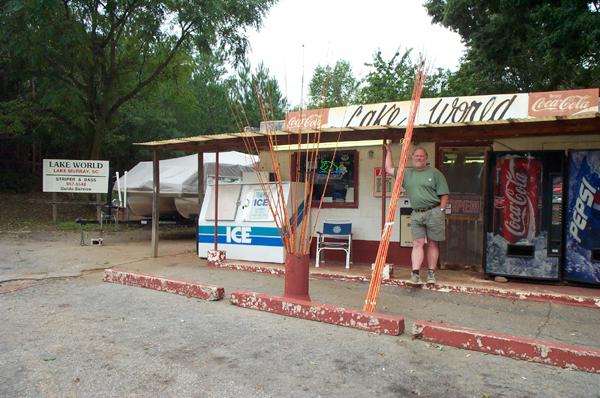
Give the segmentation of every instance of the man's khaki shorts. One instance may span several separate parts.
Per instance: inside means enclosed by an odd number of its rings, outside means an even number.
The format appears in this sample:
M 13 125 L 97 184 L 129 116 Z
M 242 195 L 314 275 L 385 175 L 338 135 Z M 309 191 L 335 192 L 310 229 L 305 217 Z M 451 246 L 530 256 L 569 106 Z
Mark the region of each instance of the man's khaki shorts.
M 411 231 L 413 240 L 420 239 L 427 237 L 428 240 L 441 241 L 445 241 L 445 212 L 441 211 L 440 207 L 435 207 L 435 208 L 422 212 L 413 211 L 411 215 Z

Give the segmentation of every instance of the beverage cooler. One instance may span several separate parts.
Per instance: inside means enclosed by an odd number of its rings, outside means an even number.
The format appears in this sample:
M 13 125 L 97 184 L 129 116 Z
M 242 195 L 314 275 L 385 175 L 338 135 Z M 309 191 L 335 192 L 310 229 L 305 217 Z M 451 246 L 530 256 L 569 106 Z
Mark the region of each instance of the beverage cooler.
M 568 155 L 568 171 L 566 209 L 565 234 L 564 276 L 566 280 L 600 285 L 600 150 L 588 150 L 584 151 L 570 151 Z
M 491 152 L 488 164 L 488 187 L 486 197 L 486 212 L 485 272 L 490 275 L 546 280 L 559 280 L 561 276 L 561 264 L 563 228 L 562 224 L 564 160 L 564 151 L 531 151 L 527 152 Z

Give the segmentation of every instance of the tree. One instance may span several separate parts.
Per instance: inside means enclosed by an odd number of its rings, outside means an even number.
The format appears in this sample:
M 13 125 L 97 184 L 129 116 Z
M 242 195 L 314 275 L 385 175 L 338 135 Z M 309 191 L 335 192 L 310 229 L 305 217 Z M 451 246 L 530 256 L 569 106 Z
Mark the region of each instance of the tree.
M 189 129 L 195 134 L 199 134 L 225 132 L 237 131 L 237 125 L 231 109 L 228 82 L 226 76 L 228 73 L 225 66 L 225 57 L 222 55 L 208 56 L 205 55 L 196 60 L 196 66 L 191 84 L 195 99 L 195 107 L 193 115 L 188 115 L 189 123 Z
M 338 60 L 333 68 L 330 66 L 317 66 L 314 71 L 309 86 L 309 108 L 327 108 L 341 106 L 346 106 L 354 101 L 358 83 L 357 79 L 353 75 L 352 70 L 349 62 L 344 60 Z
M 226 76 L 225 57 L 219 54 L 198 54 L 184 63 L 186 67 L 180 68 L 178 73 L 171 75 L 168 79 L 158 82 L 142 96 L 138 96 L 123 106 L 123 111 L 118 114 L 113 122 L 115 126 L 107 137 L 105 148 L 111 155 L 112 164 L 119 169 L 126 169 L 148 156 L 147 150 L 132 147 L 131 143 L 135 142 L 192 136 L 213 133 L 238 131 L 239 128 L 232 113 Z
M 189 62 L 185 62 L 185 66 L 173 71 L 169 77 L 155 82 L 148 86 L 143 95 L 137 96 L 123 105 L 120 112 L 115 115 L 112 122 L 112 126 L 107 132 L 103 147 L 104 153 L 110 154 L 111 166 L 119 170 L 127 169 L 134 165 L 141 160 L 147 160 L 149 152 L 144 149 L 133 147 L 131 143 L 172 138 L 199 134 L 191 126 L 196 127 L 195 119 L 197 115 L 198 107 L 192 83 L 192 76 L 194 68 L 194 60 L 190 57 Z
M 25 62 L 29 73 L 24 78 L 35 83 L 37 89 L 35 97 L 26 92 L 19 95 L 35 105 L 39 112 L 50 115 L 74 131 L 82 132 L 88 155 L 92 159 L 99 158 L 110 127 L 120 109 L 154 84 L 166 79 L 190 59 L 185 55 L 192 52 L 207 53 L 217 49 L 239 61 L 244 54 L 247 43 L 244 33 L 246 27 L 260 25 L 263 16 L 275 0 L 105 0 L 74 0 L 61 2 L 32 0 L 2 2 L 2 34 L 15 39 L 4 45 L 13 56 Z
M 390 60 L 384 60 L 380 50 L 374 54 L 372 62 L 365 64 L 371 68 L 364 81 L 364 83 L 358 95 L 360 103 L 376 103 L 396 101 L 410 100 L 412 96 L 415 75 L 417 67 L 417 63 L 411 59 L 411 55 L 412 49 L 407 49 L 401 54 L 399 50 L 392 56 Z M 451 74 L 448 70 L 436 69 L 426 80 L 423 93 L 423 97 L 432 97 L 448 95 L 448 80 Z
M 503 0 L 428 0 L 425 5 L 434 22 L 439 23 L 459 33 L 467 46 L 467 53 L 456 79 L 450 84 L 471 92 L 487 93 L 512 91 L 523 92 L 590 87 L 597 87 L 600 83 L 600 1 L 575 0 L 544 2 L 529 0 L 516 2 Z
M 280 120 L 285 118 L 285 113 L 287 109 L 287 100 L 282 94 L 277 81 L 274 77 L 270 76 L 268 68 L 261 62 L 253 73 L 249 63 L 245 62 L 238 68 L 237 76 L 231 78 L 226 82 L 229 93 L 230 101 L 230 108 L 232 112 L 239 129 L 246 127 L 259 127 L 261 121 L 272 120 Z
M 411 50 L 407 49 L 401 56 L 398 50 L 389 61 L 384 60 L 380 50 L 374 54 L 372 63 L 365 64 L 371 68 L 365 79 L 365 85 L 361 90 L 359 96 L 361 103 L 376 103 L 392 101 L 407 100 L 411 98 L 414 79 L 415 66 L 410 59 Z

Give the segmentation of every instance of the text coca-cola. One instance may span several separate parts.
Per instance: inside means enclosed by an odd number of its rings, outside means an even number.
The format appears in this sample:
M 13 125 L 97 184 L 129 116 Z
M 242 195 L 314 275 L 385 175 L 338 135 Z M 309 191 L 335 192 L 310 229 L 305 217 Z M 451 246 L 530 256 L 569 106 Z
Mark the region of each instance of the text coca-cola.
M 285 126 L 287 130 L 313 129 L 317 130 L 327 123 L 328 117 L 328 109 L 316 109 L 312 110 L 308 110 L 292 112 L 287 112 L 286 117 Z
M 543 97 L 539 98 L 532 104 L 531 109 L 536 112 L 551 111 L 575 111 L 573 112 L 584 110 L 591 106 L 591 100 L 590 96 L 582 95 L 573 95 L 559 98 L 545 98 Z
M 298 129 L 307 128 L 316 129 L 320 128 L 322 122 L 321 119 L 321 115 L 317 114 L 314 114 L 306 116 L 301 116 L 290 118 L 288 122 L 288 129 Z
M 574 90 L 550 92 L 529 93 L 529 108 L 528 113 L 530 117 L 561 116 L 573 115 L 590 112 L 597 112 L 598 96 L 598 89 L 582 89 L 580 90 Z
M 542 161 L 536 158 L 511 155 L 507 155 L 497 159 L 495 171 L 493 232 L 501 236 L 510 244 L 532 242 L 538 234 L 540 221 L 542 170 Z

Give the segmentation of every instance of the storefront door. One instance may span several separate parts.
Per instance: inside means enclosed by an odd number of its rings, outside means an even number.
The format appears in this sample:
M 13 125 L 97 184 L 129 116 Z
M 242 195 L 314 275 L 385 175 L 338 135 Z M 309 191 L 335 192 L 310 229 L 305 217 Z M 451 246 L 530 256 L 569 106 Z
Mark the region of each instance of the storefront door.
M 439 168 L 446 177 L 450 191 L 449 199 L 450 211 L 446 218 L 446 241 L 440 245 L 440 264 L 442 268 L 470 268 L 474 270 L 482 270 L 483 228 L 483 214 L 485 167 L 485 157 L 488 147 L 459 147 L 439 146 L 438 150 Z

